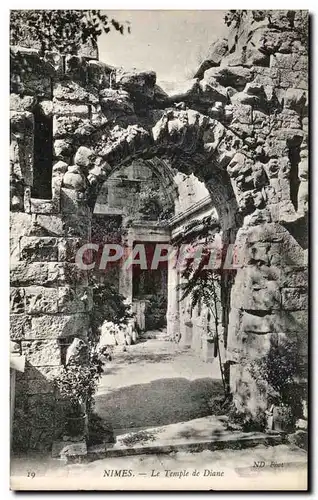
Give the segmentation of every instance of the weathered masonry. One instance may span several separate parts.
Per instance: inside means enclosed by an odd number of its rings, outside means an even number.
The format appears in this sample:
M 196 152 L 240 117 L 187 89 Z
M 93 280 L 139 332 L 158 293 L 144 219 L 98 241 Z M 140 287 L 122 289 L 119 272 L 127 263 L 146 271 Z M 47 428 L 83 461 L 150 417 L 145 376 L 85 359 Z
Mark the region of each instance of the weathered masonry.
M 86 273 L 79 270 L 74 262 L 76 249 L 90 239 L 94 207 L 104 184 L 116 170 L 139 160 L 159 170 L 168 165 L 173 171 L 195 176 L 205 184 L 217 213 L 224 243 L 237 243 L 245 254 L 244 267 L 238 269 L 231 291 L 227 330 L 227 360 L 230 364 L 230 383 L 237 408 L 254 416 L 268 407 L 268 381 L 253 377 L 253 361 L 271 354 L 274 345 L 284 347 L 286 339 L 294 339 L 298 347 L 298 356 L 302 361 L 297 378 L 301 399 L 305 399 L 307 371 L 307 260 L 308 156 L 308 56 L 307 39 L 308 13 L 303 11 L 248 11 L 242 22 L 232 26 L 228 39 L 217 42 L 193 79 L 165 89 L 156 84 L 156 73 L 131 71 L 110 67 L 97 60 L 96 54 L 62 56 L 54 52 L 41 55 L 33 49 L 12 46 L 11 88 L 11 339 L 26 361 L 24 373 L 16 376 L 16 402 L 13 440 L 20 446 L 36 448 L 49 446 L 59 437 L 63 419 L 62 403 L 54 392 L 52 382 L 62 365 L 63 340 L 68 337 L 86 339 L 92 300 Z

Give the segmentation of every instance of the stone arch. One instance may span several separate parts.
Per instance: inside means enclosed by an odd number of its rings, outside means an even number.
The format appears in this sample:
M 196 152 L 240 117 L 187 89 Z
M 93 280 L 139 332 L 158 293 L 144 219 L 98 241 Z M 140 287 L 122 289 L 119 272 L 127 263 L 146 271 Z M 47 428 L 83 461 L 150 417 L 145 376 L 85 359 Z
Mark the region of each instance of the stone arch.
M 136 158 L 142 158 L 150 164 L 163 178 L 166 174 L 172 181 L 172 174 L 165 160 L 168 160 L 172 168 L 187 174 L 193 173 L 197 178 L 205 183 L 211 195 L 212 201 L 215 205 L 220 218 L 221 225 L 226 229 L 238 225 L 240 204 L 240 200 L 235 189 L 228 166 L 235 154 L 241 150 L 243 146 L 242 140 L 219 122 L 194 110 L 178 111 L 168 108 L 150 132 L 137 125 L 129 126 L 125 129 L 114 128 L 106 144 L 102 144 L 98 153 L 102 159 L 100 167 L 92 163 L 87 175 L 87 179 L 90 186 L 88 190 L 92 199 L 91 205 L 95 201 L 102 184 L 111 173 Z M 85 166 L 89 166 L 89 160 Z
M 289 176 L 290 164 L 288 157 L 269 159 L 263 164 L 255 150 L 222 123 L 191 109 L 179 110 L 169 108 L 165 110 L 150 132 L 138 125 L 130 125 L 125 129 L 116 126 L 110 133 L 105 144 L 101 144 L 98 154 L 106 164 L 88 169 L 88 182 L 98 188 L 113 169 L 136 158 L 143 158 L 151 162 L 156 157 L 167 159 L 174 169 L 187 173 L 193 173 L 206 183 L 218 213 L 226 242 L 235 240 L 241 247 L 244 261 L 238 272 L 232 289 L 229 319 L 230 338 L 228 347 L 229 361 L 233 366 L 232 388 L 238 406 L 255 416 L 259 410 L 264 411 L 267 406 L 267 398 L 256 386 L 250 375 L 249 368 L 254 355 L 259 358 L 267 354 L 272 338 L 280 338 L 280 331 L 296 330 L 297 324 L 283 308 L 295 307 L 287 297 L 295 291 L 284 288 L 291 282 L 289 276 L 290 268 L 284 269 L 284 261 L 272 256 L 281 254 L 287 246 L 289 252 L 294 253 L 291 237 L 283 226 L 298 218 L 290 197 Z M 297 250 L 293 264 L 302 267 L 299 273 L 303 274 L 303 252 Z M 271 264 L 276 258 L 279 276 L 272 276 Z

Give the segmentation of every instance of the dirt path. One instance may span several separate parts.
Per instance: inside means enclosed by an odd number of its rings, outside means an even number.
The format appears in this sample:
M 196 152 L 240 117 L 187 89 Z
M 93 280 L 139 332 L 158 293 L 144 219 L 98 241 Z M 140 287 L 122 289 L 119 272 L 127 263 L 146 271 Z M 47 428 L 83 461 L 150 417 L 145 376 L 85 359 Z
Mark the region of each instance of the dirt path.
M 205 416 L 210 413 L 209 402 L 216 395 L 222 394 L 222 387 L 217 359 L 212 363 L 204 363 L 192 350 L 180 348 L 177 344 L 163 340 L 152 339 L 127 347 L 127 352 L 119 351 L 115 352 L 113 361 L 105 367 L 105 373 L 101 380 L 95 400 L 97 413 L 112 426 L 115 434 L 124 430 L 141 428 L 185 421 Z

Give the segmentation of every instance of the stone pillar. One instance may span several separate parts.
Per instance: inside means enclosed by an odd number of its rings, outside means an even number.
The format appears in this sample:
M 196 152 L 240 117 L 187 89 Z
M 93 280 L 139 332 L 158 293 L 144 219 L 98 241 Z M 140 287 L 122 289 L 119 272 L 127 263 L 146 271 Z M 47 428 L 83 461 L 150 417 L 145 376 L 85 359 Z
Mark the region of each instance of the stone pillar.
M 175 340 L 180 333 L 179 306 L 179 292 L 178 288 L 179 280 L 179 273 L 175 265 L 174 259 L 168 259 L 168 285 L 167 308 L 167 333 L 170 339 Z
M 129 229 L 128 233 L 122 241 L 124 252 L 122 260 L 120 264 L 119 273 L 119 292 L 126 298 L 129 303 L 132 303 L 133 297 L 133 269 L 132 265 L 126 266 L 127 258 L 132 255 L 134 238 L 134 234 L 133 230 Z
M 191 299 L 189 296 L 182 300 L 178 299 L 179 318 L 178 316 L 179 323 L 179 327 L 178 336 L 180 345 L 185 346 L 191 346 L 192 340 L 192 332 L 193 326 L 191 310 Z M 187 281 L 183 278 L 180 270 L 178 271 L 179 283 L 181 284 Z M 179 298 L 182 296 L 183 292 L 181 289 L 179 293 Z

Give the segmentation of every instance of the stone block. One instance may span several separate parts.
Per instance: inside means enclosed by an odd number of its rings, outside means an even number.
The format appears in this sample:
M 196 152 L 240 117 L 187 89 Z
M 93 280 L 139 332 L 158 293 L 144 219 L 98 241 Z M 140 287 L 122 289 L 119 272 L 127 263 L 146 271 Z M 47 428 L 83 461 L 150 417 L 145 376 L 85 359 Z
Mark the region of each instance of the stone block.
M 308 309 L 308 292 L 302 290 L 297 288 L 284 288 L 282 291 L 282 308 L 286 310 L 296 311 L 297 310 L 304 310 Z
M 30 201 L 30 212 L 34 214 L 55 214 L 59 212 L 58 206 L 54 200 L 45 200 L 33 198 L 31 198 Z
M 272 68 L 256 66 L 253 68 L 254 74 L 254 82 L 256 83 L 260 83 L 265 86 L 269 86 L 276 87 L 279 85 L 279 73 L 277 69 L 276 68 Z
M 277 127 L 278 131 L 281 128 L 285 128 L 300 129 L 302 128 L 302 124 L 301 119 L 296 110 L 292 109 L 284 108 L 281 113 L 277 116 L 277 123 L 273 122 L 274 127 L 273 132 Z
M 29 287 L 25 289 L 26 303 L 26 310 L 28 314 L 58 313 L 58 290 L 55 288 L 51 288 L 39 287 L 33 286 L 35 287 Z
M 34 218 L 31 214 L 27 214 L 22 212 L 10 212 L 10 236 L 13 238 L 20 238 L 20 236 L 27 236 L 32 234 L 32 230 L 34 222 Z
M 95 104 L 99 102 L 98 90 L 92 87 L 82 86 L 77 82 L 69 80 L 65 80 L 54 83 L 53 91 L 54 99 L 53 99 L 55 103 L 57 99 L 73 102 L 80 103 L 88 103 Z
M 56 51 L 45 51 L 44 57 L 45 61 L 46 61 L 53 67 L 56 74 L 62 75 L 63 73 L 63 56 L 59 53 Z
M 284 310 L 280 311 L 274 311 L 272 314 L 272 332 L 283 332 L 287 334 L 294 333 L 298 333 L 307 336 L 308 329 L 309 325 L 308 311 L 289 311 Z
M 26 379 L 27 381 L 36 380 L 38 383 L 38 385 L 43 384 L 43 392 L 51 392 L 56 377 L 60 375 L 64 369 L 63 365 L 55 366 L 34 366 L 27 362 L 25 366 L 25 371 L 21 377 L 22 379 Z M 32 393 L 32 388 L 31 383 L 29 389 L 27 389 L 28 393 Z M 38 394 L 35 390 L 32 394 Z M 58 397 L 58 395 L 55 396 Z
M 30 395 L 34 394 L 38 395 L 47 394 L 53 394 L 55 389 L 54 384 L 52 380 L 45 379 L 44 377 L 40 378 L 28 378 L 26 375 L 21 381 L 19 385 L 21 390 L 25 394 Z M 49 368 L 52 370 L 52 367 Z
M 228 40 L 225 38 L 219 39 L 210 45 L 204 59 L 199 68 L 194 76 L 196 78 L 202 79 L 206 70 L 212 67 L 220 65 L 222 59 L 225 55 L 228 49 Z
M 279 242 L 280 243 L 273 242 L 270 247 L 268 251 L 269 256 L 271 265 L 282 268 L 286 267 L 289 269 L 295 268 L 298 269 L 306 266 L 304 249 L 288 234 L 287 236 L 285 233 L 283 241 Z
M 92 60 L 88 62 L 87 71 L 88 78 L 88 82 L 95 87 L 100 88 L 107 88 L 111 87 L 111 75 L 113 71 L 114 73 L 114 68 L 105 64 L 100 61 Z
M 59 342 L 56 340 L 24 340 L 21 342 L 22 348 L 22 352 L 26 357 L 29 364 L 35 367 L 40 366 L 59 366 L 61 363 L 61 358 Z
M 248 229 L 245 235 L 246 239 L 246 243 L 250 244 L 254 243 L 263 242 L 275 243 L 277 244 L 281 242 L 285 241 L 286 237 L 287 237 L 288 233 L 285 228 L 280 225 L 276 223 L 265 223 L 263 224 L 249 228 Z
M 87 454 L 87 446 L 86 441 L 77 442 L 57 441 L 53 443 L 52 454 L 52 458 L 58 458 L 69 457 L 74 459 L 74 457 L 85 457 Z
M 269 27 L 272 28 L 280 30 L 284 30 L 284 31 L 292 28 L 293 26 L 293 21 L 295 17 L 295 13 L 294 11 L 282 10 L 270 10 L 269 12 L 268 10 Z
M 289 269 L 285 266 L 281 269 L 280 278 L 280 286 L 288 288 L 301 288 L 306 289 L 308 286 L 308 269 Z
M 300 162 L 298 166 L 298 177 L 300 181 L 308 181 L 309 167 L 307 158 L 306 158 Z
M 89 118 L 90 113 L 89 108 L 89 106 L 82 104 L 77 104 L 61 101 L 57 101 L 59 102 L 54 102 L 53 109 L 53 114 L 57 116 L 72 116 L 72 117 L 76 116 L 84 118 Z
M 299 89 L 291 88 L 286 90 L 284 97 L 284 107 L 291 110 L 302 113 L 305 109 L 308 98 L 308 94 L 305 90 Z
M 243 344 L 242 355 L 243 359 L 248 362 L 256 360 L 261 358 L 267 355 L 270 349 L 271 343 L 271 334 L 267 333 L 262 335 L 251 332 L 243 332 L 241 338 Z
M 51 237 L 22 237 L 20 241 L 20 259 L 29 262 L 47 262 L 58 261 L 58 242 L 57 238 Z
M 153 71 L 141 71 L 135 70 L 127 71 L 121 68 L 116 68 L 116 85 L 120 88 L 124 90 L 145 100 L 152 100 L 154 96 L 154 86 L 156 82 L 156 73 Z
M 31 329 L 29 329 L 25 337 L 27 339 L 50 339 L 48 338 L 71 337 L 86 338 L 89 327 L 89 318 L 87 314 L 80 314 L 66 315 L 60 314 L 58 315 L 45 315 L 33 316 L 31 322 Z
M 95 155 L 94 151 L 84 146 L 80 146 L 82 147 L 79 147 L 75 155 L 74 159 L 74 163 L 79 166 L 84 167 L 88 167 L 94 165 Z
M 11 285 L 16 286 L 21 286 L 42 285 L 47 286 L 54 283 L 57 283 L 59 277 L 59 273 L 58 264 L 51 264 L 46 262 L 42 262 L 30 263 L 21 262 L 15 264 L 11 266 L 10 273 L 10 281 Z
M 70 314 L 75 313 L 81 313 L 90 311 L 92 307 L 92 299 L 91 290 L 86 287 L 82 287 L 74 288 L 70 286 L 60 286 L 58 293 L 58 311 L 62 313 Z
M 31 322 L 30 317 L 24 314 L 11 314 L 10 317 L 10 339 L 13 340 L 20 340 L 24 338 L 29 332 L 31 327 Z
M 237 122 L 241 124 L 252 124 L 252 108 L 250 105 L 238 104 L 235 106 L 233 106 L 233 118 L 232 123 Z
M 100 101 L 102 109 L 105 114 L 107 118 L 116 117 L 116 115 L 122 114 L 133 115 L 135 111 L 134 106 L 131 100 L 129 93 L 123 90 L 107 89 L 103 89 L 100 93 Z
M 21 96 L 18 94 L 11 93 L 13 94 L 10 94 L 10 110 L 13 111 L 20 111 L 18 112 L 28 111 L 32 112 L 37 101 L 35 97 L 33 96 Z
M 204 72 L 204 79 L 215 78 L 219 84 L 225 87 L 232 87 L 239 90 L 243 90 L 247 82 L 251 81 L 253 78 L 253 73 L 250 69 L 240 66 L 222 67 L 212 68 Z
M 289 54 L 275 53 L 277 54 L 271 55 L 270 66 L 273 68 L 285 69 L 289 71 L 302 71 L 307 74 L 308 68 L 308 57 L 304 56 L 300 56 L 297 54 Z
M 61 215 L 49 215 L 39 214 L 34 216 L 33 222 L 34 220 L 33 226 L 30 231 L 29 235 L 36 236 L 63 236 L 64 234 L 63 220 Z
M 24 303 L 24 299 L 25 293 L 23 288 L 15 288 L 11 287 L 10 292 L 10 312 L 19 314 L 24 312 L 25 308 Z
M 285 88 L 294 88 L 308 90 L 308 71 L 290 71 L 286 69 L 279 69 L 279 83 L 280 87 Z
M 61 159 L 65 158 L 69 159 L 73 154 L 74 152 L 74 148 L 72 139 L 71 138 L 69 139 L 56 139 L 54 142 L 53 149 L 55 158 L 57 158 Z
M 281 296 L 279 288 L 276 282 L 272 281 L 269 281 L 266 288 L 252 288 L 244 288 L 243 296 L 241 294 L 241 306 L 244 310 L 251 311 L 266 311 L 279 310 L 281 307 Z
M 51 118 L 53 113 L 53 102 L 50 100 L 42 100 L 39 104 L 38 108 L 41 114 L 47 118 Z
M 81 135 L 85 135 L 85 129 L 86 131 L 86 135 L 88 136 L 94 131 L 94 127 L 91 126 L 89 119 L 83 117 L 75 116 L 67 116 L 69 117 L 61 116 L 53 116 L 53 135 L 54 139 L 58 139 L 74 137 L 80 137 Z M 80 132 L 83 131 L 83 134 Z
M 228 101 L 228 93 L 227 89 L 219 84 L 215 79 L 211 77 L 208 80 L 204 79 L 199 82 L 199 99 L 200 103 L 205 104 L 207 103 L 212 105 L 217 104 L 219 105 L 219 112 L 223 113 L 222 105 L 226 104 Z M 191 99 L 197 100 L 194 95 Z
M 64 175 L 62 181 L 62 186 L 73 191 L 84 193 L 85 189 L 86 189 L 87 185 L 86 179 L 81 170 L 81 167 L 76 165 L 74 166 L 69 166 L 67 171 Z M 82 193 L 82 199 L 84 197 Z

